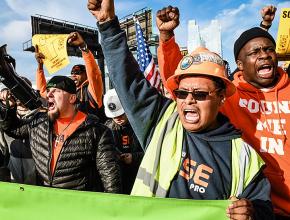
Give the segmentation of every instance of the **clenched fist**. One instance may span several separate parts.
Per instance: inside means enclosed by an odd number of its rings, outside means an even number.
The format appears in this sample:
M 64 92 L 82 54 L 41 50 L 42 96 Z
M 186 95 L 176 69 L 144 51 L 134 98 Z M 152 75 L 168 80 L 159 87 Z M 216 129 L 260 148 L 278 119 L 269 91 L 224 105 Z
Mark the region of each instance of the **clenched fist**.
M 277 9 L 275 6 L 271 5 L 270 6 L 266 6 L 261 9 L 261 13 L 262 19 L 263 19 L 262 24 L 266 26 L 271 26 L 273 19 L 274 21 L 275 13 Z
M 180 23 L 179 18 L 179 11 L 177 7 L 176 7 L 169 6 L 157 11 L 156 18 L 156 24 L 158 29 L 160 33 L 160 40 L 162 41 L 166 41 L 170 39 L 174 34 L 174 30 L 179 24 Z
M 89 10 L 98 21 L 99 23 L 103 23 L 107 21 L 112 20 L 115 16 L 114 1 L 112 0 L 88 0 L 87 6 Z
M 78 32 L 73 32 L 69 34 L 68 40 L 68 44 L 70 44 L 72 46 L 83 47 L 85 44 L 85 42 L 82 37 Z

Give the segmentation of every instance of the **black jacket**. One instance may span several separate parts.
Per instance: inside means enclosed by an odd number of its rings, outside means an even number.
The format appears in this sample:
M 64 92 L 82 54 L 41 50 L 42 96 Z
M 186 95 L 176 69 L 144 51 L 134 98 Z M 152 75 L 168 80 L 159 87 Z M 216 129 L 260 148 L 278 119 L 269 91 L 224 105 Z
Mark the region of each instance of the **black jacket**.
M 104 105 L 102 105 L 99 109 L 98 105 L 93 98 L 88 89 L 88 87 L 89 83 L 84 83 L 77 91 L 77 97 L 79 101 L 78 104 L 78 109 L 86 114 L 91 114 L 96 115 L 99 119 L 101 123 L 104 123 L 107 119 L 107 118 L 104 112 Z M 93 106 L 90 105 L 92 104 Z
M 144 155 L 144 151 L 141 146 L 132 128 L 129 123 L 123 126 L 121 126 L 117 124 L 112 120 L 114 119 L 110 119 L 106 121 L 105 125 L 109 127 L 112 131 L 115 145 L 115 147 L 119 153 L 126 153 L 122 151 L 122 131 L 123 131 L 130 136 L 130 152 L 127 152 L 132 154 L 133 164 L 131 165 L 138 167 L 139 167 L 140 164 Z
M 115 144 L 115 148 L 116 148 L 118 153 L 120 154 L 125 153 L 131 153 L 132 155 L 132 163 L 130 164 L 123 163 L 121 159 L 120 162 L 123 189 L 121 193 L 130 194 L 141 162 L 144 155 L 144 152 L 132 128 L 129 123 L 123 126 L 117 124 L 112 120 L 114 119 L 110 119 L 104 124 L 106 125 L 111 129 L 113 136 Z M 128 136 L 128 141 L 127 143 L 123 145 L 123 135 Z M 129 148 L 124 149 L 124 145 Z
M 29 137 L 33 159 L 35 160 L 36 168 L 43 185 L 60 188 L 94 191 L 102 191 L 116 193 L 120 192 L 121 188 L 120 179 L 120 169 L 117 162 L 115 150 L 113 148 L 113 139 L 110 130 L 105 126 L 99 123 L 97 118 L 92 115 L 88 115 L 86 119 L 67 139 L 64 143 L 56 165 L 54 174 L 52 175 L 50 170 L 50 166 L 52 151 L 52 137 L 53 125 L 49 120 L 47 113 L 38 113 L 31 121 L 23 121 L 16 118 L 15 111 L 9 110 L 9 117 L 3 122 L 1 127 L 5 129 L 8 134 L 14 137 L 23 138 Z

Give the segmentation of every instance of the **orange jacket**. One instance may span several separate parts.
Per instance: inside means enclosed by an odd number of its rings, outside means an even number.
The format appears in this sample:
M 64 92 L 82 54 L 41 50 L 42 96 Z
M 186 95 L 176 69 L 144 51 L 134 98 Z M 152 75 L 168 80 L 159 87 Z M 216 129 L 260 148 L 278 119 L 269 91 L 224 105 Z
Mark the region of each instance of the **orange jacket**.
M 82 51 L 82 55 L 85 63 L 87 76 L 87 80 L 89 84 L 88 89 L 94 100 L 98 105 L 99 109 L 102 105 L 103 87 L 102 77 L 101 72 L 95 60 L 93 55 L 90 50 L 88 53 Z M 36 84 L 37 88 L 40 92 L 40 95 L 44 98 L 46 98 L 46 82 L 45 75 L 43 70 L 37 69 L 36 80 Z M 83 88 L 81 87 L 87 83 L 85 82 L 78 89 L 78 90 Z
M 275 212 L 284 215 L 290 216 L 290 142 L 287 137 L 290 133 L 290 87 L 288 75 L 282 69 L 278 68 L 280 77 L 278 82 L 274 88 L 265 90 L 260 90 L 245 82 L 240 71 L 235 74 L 234 84 L 238 87 L 235 94 L 227 99 L 220 111 L 227 116 L 233 124 L 243 132 L 243 139 L 256 149 L 268 166 L 265 170 L 265 174 L 270 181 L 272 189 L 271 196 Z M 178 46 L 175 42 L 174 37 L 166 42 L 161 42 L 158 51 L 158 59 L 161 77 L 164 83 L 167 78 L 173 75 L 178 63 L 182 57 Z
M 164 42 L 160 41 L 158 49 L 157 48 L 158 64 L 159 68 L 162 82 L 165 88 L 168 90 L 167 86 L 166 81 L 169 77 L 173 75 L 177 67 L 179 62 L 182 58 L 183 57 L 181 53 L 180 52 L 179 46 L 176 44 L 175 39 L 173 36 L 169 41 Z

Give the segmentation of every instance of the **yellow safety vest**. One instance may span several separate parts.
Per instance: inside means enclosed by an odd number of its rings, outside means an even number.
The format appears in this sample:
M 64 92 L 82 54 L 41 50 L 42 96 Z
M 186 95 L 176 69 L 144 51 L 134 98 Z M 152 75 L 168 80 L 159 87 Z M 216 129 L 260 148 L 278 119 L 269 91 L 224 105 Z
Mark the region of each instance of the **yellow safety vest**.
M 132 190 L 131 195 L 153 197 L 166 197 L 169 188 L 172 180 L 178 171 L 180 167 L 183 138 L 183 127 L 176 111 L 176 102 L 174 102 L 169 105 L 160 121 L 156 127 L 153 135 L 142 161 Z M 232 177 L 231 196 L 239 196 L 250 182 L 256 175 L 264 164 L 264 162 L 255 150 L 240 138 L 232 139 Z

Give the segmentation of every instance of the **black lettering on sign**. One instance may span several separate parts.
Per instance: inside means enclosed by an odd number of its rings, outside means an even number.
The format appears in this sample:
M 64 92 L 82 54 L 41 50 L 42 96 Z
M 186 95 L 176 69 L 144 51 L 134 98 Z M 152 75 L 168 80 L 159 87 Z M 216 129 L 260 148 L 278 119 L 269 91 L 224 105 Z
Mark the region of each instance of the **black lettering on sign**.
M 281 17 L 286 18 L 290 18 L 290 11 L 283 11 L 283 16 Z

